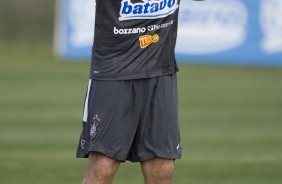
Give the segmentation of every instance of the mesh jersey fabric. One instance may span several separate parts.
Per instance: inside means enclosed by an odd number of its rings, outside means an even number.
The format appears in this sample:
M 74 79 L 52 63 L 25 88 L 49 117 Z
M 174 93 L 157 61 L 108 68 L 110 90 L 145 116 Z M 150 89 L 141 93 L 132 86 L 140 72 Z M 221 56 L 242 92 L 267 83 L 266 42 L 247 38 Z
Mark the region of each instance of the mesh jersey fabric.
M 122 80 L 144 78 L 149 78 L 174 73 L 178 71 L 175 56 L 175 48 L 177 36 L 178 19 L 178 15 L 180 0 L 96 0 L 96 9 L 94 42 L 92 49 L 92 54 L 90 72 L 90 78 L 100 80 Z

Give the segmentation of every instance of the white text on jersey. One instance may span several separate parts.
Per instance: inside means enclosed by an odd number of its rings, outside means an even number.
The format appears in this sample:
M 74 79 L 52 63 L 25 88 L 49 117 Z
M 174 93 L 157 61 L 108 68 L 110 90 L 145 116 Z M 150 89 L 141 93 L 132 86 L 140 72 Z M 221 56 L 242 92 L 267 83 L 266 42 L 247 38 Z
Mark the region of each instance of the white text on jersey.
M 177 10 L 178 6 L 178 0 L 143 0 L 143 2 L 133 3 L 129 0 L 122 0 L 121 4 L 120 15 L 119 20 L 121 21 L 139 19 L 156 19 L 166 17 L 171 14 L 172 14 Z

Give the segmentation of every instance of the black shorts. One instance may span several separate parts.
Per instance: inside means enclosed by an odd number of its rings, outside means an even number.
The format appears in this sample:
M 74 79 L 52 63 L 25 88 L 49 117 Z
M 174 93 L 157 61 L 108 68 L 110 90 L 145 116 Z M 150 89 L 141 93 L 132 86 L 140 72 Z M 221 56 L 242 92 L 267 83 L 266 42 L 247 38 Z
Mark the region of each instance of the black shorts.
M 176 74 L 146 79 L 124 80 L 108 81 L 96 80 L 90 79 L 85 100 L 85 104 L 83 122 L 83 127 L 77 151 L 77 158 L 86 158 L 90 152 L 100 152 L 111 158 L 121 161 L 129 160 L 135 162 L 141 162 L 155 158 L 178 159 L 181 157 L 180 136 L 178 122 L 178 100 Z

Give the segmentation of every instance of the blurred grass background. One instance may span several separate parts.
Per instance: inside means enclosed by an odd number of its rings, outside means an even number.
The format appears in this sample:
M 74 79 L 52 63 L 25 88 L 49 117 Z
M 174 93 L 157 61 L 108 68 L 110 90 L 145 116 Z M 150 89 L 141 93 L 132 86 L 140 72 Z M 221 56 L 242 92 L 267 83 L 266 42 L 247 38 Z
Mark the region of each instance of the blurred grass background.
M 65 184 L 76 184 L 81 182 L 86 166 L 86 159 L 75 159 L 76 148 L 81 129 L 81 123 L 84 97 L 88 78 L 89 62 L 68 62 L 53 57 L 52 49 L 53 1 L 44 1 L 27 0 L 20 4 L 17 0 L 0 0 L 0 101 L 0 184 L 52 184 L 56 183 Z M 178 75 L 180 108 L 180 123 L 182 135 L 183 159 L 176 162 L 176 166 L 174 184 L 280 184 L 282 180 L 282 82 L 282 69 L 268 68 L 249 68 L 180 64 L 181 71 Z M 122 165 L 115 179 L 114 184 L 134 184 L 143 183 L 141 172 L 138 164 L 127 163 Z M 28 9 L 39 9 L 43 10 L 37 14 L 33 11 L 30 15 Z M 22 21 L 21 27 L 13 22 Z M 16 11 L 2 12 L 12 9 L 17 7 Z M 14 17 L 8 17 L 8 23 L 2 15 Z M 4 25 L 11 24 L 9 29 Z M 44 22 L 39 15 L 44 17 Z M 30 3 L 28 6 L 21 5 Z M 22 30 L 18 32 L 15 28 Z

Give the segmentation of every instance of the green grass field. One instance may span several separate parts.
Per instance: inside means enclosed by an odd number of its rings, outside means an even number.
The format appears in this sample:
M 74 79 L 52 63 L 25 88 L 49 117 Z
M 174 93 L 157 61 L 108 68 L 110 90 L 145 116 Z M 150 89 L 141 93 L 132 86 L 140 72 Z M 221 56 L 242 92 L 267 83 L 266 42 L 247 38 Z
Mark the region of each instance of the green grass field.
M 180 110 L 180 123 L 182 135 L 183 159 L 176 162 L 174 184 L 282 184 L 282 69 L 249 68 L 193 65 L 180 64 L 181 71 L 178 78 L 179 86 Z M 89 63 L 64 62 L 52 57 L 51 48 L 45 45 L 25 46 L 17 46 L 9 45 L 0 47 L 0 184 L 76 184 L 80 183 L 85 171 L 85 159 L 75 159 L 75 154 L 78 138 L 80 133 L 84 95 L 86 90 Z M 122 165 L 115 179 L 114 184 L 139 184 L 143 183 L 139 165 L 128 162 Z

